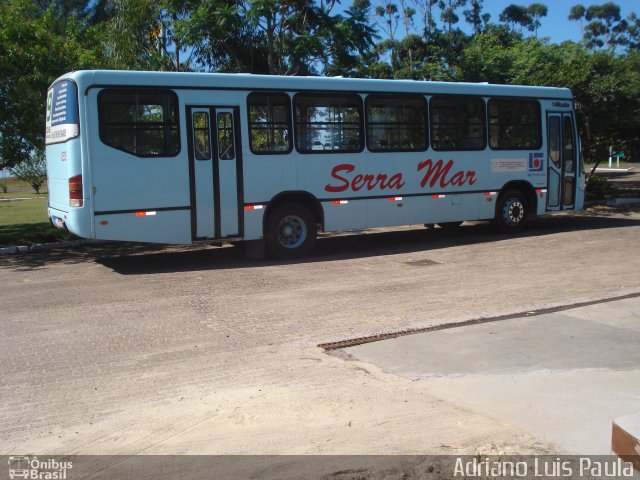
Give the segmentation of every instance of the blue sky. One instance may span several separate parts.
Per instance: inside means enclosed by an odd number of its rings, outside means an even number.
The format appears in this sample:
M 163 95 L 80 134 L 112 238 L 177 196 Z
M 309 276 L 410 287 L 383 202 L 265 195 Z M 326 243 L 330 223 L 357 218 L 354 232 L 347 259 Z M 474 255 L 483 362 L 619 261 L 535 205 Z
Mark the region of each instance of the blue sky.
M 499 15 L 508 5 L 513 3 L 526 6 L 536 2 L 545 4 L 548 8 L 548 14 L 546 18 L 541 19 L 542 26 L 538 31 L 538 37 L 549 37 L 552 43 L 560 43 L 566 40 L 580 41 L 581 37 L 580 22 L 570 21 L 567 19 L 571 7 L 577 4 L 581 4 L 587 7 L 591 5 L 598 5 L 607 3 L 607 0 L 586 1 L 580 0 L 541 0 L 529 1 L 507 0 L 485 0 L 484 5 L 485 12 L 491 14 L 491 21 L 497 23 Z M 632 12 L 640 14 L 640 0 L 614 0 L 612 1 L 621 7 L 621 14 L 624 18 Z
M 587 7 L 591 5 L 600 5 L 605 3 L 609 0 L 484 0 L 484 13 L 490 13 L 492 23 L 498 23 L 500 14 L 508 5 L 513 4 L 527 6 L 533 3 L 544 3 L 548 9 L 547 17 L 540 20 L 542 25 L 538 32 L 538 38 L 548 37 L 552 43 L 561 43 L 567 40 L 580 41 L 582 35 L 579 21 L 569 21 L 568 17 L 571 7 L 577 4 L 581 4 Z M 632 11 L 640 16 L 640 0 L 610 0 L 621 7 L 621 16 L 625 19 Z M 466 23 L 461 9 L 457 12 L 460 18 L 459 27 L 467 33 L 471 33 L 471 27 Z M 341 10 L 347 9 L 351 4 L 353 0 L 341 0 Z M 371 0 L 373 7 L 382 3 L 380 0 Z M 402 34 L 403 30 L 401 26 L 397 33 Z M 412 5 L 410 1 L 406 3 Z M 396 0 L 395 4 L 400 3 Z

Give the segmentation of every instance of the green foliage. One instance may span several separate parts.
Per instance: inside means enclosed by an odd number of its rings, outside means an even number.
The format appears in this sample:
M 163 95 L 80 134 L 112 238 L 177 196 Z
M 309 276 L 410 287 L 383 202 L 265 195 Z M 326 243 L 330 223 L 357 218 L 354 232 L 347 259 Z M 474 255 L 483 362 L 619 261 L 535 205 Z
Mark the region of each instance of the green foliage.
M 590 199 L 602 199 L 608 196 L 616 195 L 616 188 L 608 182 L 606 178 L 596 174 L 594 174 L 588 177 L 586 188 L 587 198 Z
M 10 167 L 29 160 L 33 153 L 42 153 L 44 148 L 45 99 L 47 88 L 57 76 L 69 70 L 90 67 L 98 63 L 99 54 L 92 47 L 96 45 L 94 33 L 84 29 L 73 17 L 57 18 L 54 9 L 43 11 L 31 0 L 6 0 L 0 3 L 0 77 L 2 83 L 0 89 L 0 167 Z
M 41 186 L 46 182 L 46 162 L 43 153 L 33 153 L 29 157 L 11 169 L 11 172 L 14 177 L 19 180 L 27 183 L 35 190 L 36 194 L 39 194 Z

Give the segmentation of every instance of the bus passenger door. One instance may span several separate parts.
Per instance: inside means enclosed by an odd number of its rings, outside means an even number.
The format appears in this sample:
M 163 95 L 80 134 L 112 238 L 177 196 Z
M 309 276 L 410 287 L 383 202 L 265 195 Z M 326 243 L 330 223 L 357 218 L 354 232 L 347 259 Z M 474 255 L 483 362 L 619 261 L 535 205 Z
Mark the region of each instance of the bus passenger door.
M 238 237 L 239 233 L 238 166 L 240 161 L 239 142 L 237 138 L 238 132 L 236 125 L 237 110 L 233 108 L 201 107 L 187 107 L 187 116 L 189 123 L 190 139 L 189 152 L 191 176 L 192 220 L 192 237 L 197 240 L 213 238 Z
M 573 209 L 575 205 L 576 183 L 577 146 L 575 127 L 572 115 L 567 113 L 554 113 L 547 116 L 548 156 L 548 182 L 547 211 Z
M 239 110 L 232 108 L 214 108 L 215 120 L 216 150 L 215 155 L 217 164 L 218 178 L 216 185 L 218 192 L 219 206 L 219 232 L 217 236 L 222 238 L 239 236 L 239 222 L 238 167 L 241 161 L 241 157 L 239 149 L 240 142 L 238 141 L 239 129 L 235 126 Z
M 216 202 L 214 198 L 214 188 L 215 176 L 214 172 L 213 141 L 211 130 L 211 112 L 209 108 L 195 108 L 187 107 L 187 118 L 189 126 L 189 149 L 192 220 L 192 235 L 193 239 L 215 238 Z

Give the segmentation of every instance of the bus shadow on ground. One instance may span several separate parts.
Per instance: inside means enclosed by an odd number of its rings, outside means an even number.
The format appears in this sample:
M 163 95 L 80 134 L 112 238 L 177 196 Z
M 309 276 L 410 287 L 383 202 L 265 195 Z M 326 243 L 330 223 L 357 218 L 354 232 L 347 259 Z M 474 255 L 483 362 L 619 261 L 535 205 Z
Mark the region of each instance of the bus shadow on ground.
M 429 251 L 443 248 L 509 240 L 515 238 L 523 238 L 550 235 L 567 232 L 640 226 L 640 219 L 630 217 L 640 211 L 640 207 L 630 208 L 604 209 L 594 216 L 591 211 L 565 215 L 540 217 L 531 221 L 527 229 L 515 235 L 505 235 L 497 233 L 489 222 L 470 222 L 454 230 L 436 228 L 403 230 L 367 231 L 363 234 L 330 236 L 319 238 L 313 251 L 307 258 L 295 260 L 280 260 L 267 257 L 263 260 L 250 260 L 245 258 L 243 245 L 214 248 L 207 246 L 192 246 L 180 247 L 150 244 L 118 243 L 80 248 L 75 250 L 46 252 L 4 257 L 3 262 L 15 270 L 30 270 L 42 268 L 50 264 L 95 262 L 123 275 L 140 275 L 242 268 L 258 268 L 280 265 L 335 261 Z M 630 218 L 621 217 L 621 213 Z

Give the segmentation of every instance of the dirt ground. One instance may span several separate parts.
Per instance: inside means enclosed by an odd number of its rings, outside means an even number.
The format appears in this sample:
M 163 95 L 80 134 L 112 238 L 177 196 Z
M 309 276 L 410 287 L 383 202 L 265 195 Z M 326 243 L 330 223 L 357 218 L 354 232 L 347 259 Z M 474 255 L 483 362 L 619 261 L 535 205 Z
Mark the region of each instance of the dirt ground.
M 498 417 L 455 405 L 434 391 L 428 379 L 415 381 L 388 373 L 372 365 L 324 352 L 317 344 L 374 334 L 606 298 L 640 291 L 640 207 L 598 207 L 576 214 L 563 214 L 537 219 L 526 232 L 512 237 L 500 236 L 484 223 L 466 224 L 455 232 L 417 228 L 373 230 L 364 235 L 321 238 L 313 255 L 306 260 L 291 262 L 245 260 L 240 247 L 172 247 L 120 245 L 0 257 L 0 410 L 0 454 L 318 454 L 559 453 L 563 451 Z

